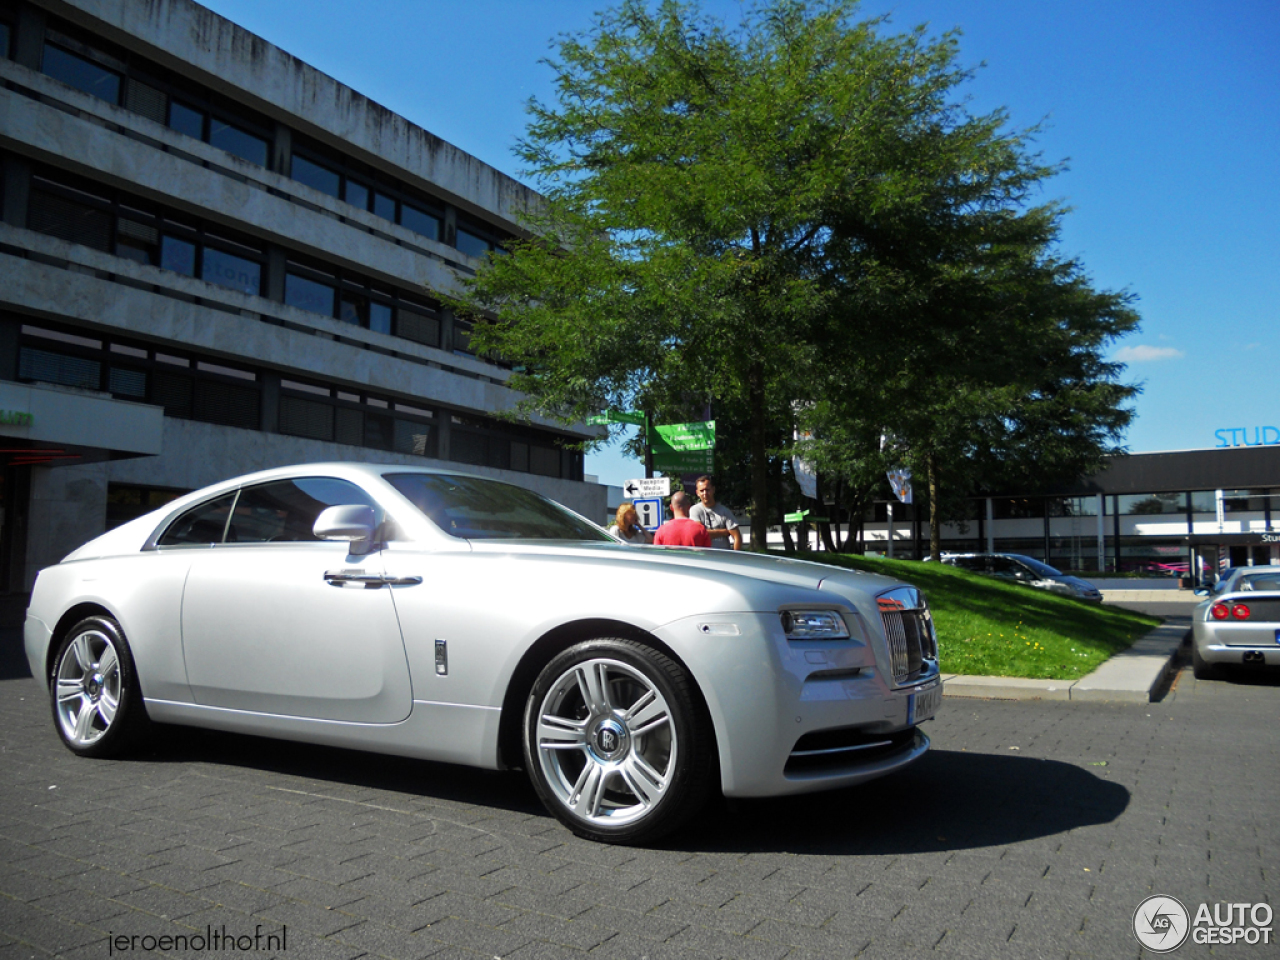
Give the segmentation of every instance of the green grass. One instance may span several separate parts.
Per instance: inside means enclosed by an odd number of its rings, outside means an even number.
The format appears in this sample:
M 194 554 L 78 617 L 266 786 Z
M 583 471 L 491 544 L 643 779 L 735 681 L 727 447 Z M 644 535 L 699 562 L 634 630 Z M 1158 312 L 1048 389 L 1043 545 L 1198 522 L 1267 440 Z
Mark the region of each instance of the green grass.
M 916 585 L 925 592 L 938 631 L 942 671 L 949 673 L 1065 680 L 1077 680 L 1157 626 L 1161 620 L 1116 607 L 1090 604 L 1017 584 L 1005 582 L 941 564 L 819 553 L 800 554 L 804 559 L 887 575 Z

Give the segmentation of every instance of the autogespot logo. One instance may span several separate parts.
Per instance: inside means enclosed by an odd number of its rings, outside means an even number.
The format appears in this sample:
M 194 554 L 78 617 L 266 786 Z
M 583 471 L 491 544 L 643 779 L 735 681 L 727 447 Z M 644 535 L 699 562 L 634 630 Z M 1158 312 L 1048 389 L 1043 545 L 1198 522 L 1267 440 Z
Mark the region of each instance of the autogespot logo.
M 1190 915 L 1181 902 L 1170 896 L 1157 895 L 1146 898 L 1138 905 L 1133 917 L 1133 932 L 1143 947 L 1154 953 L 1165 953 L 1173 951 L 1183 944 L 1187 938 L 1190 925 Z

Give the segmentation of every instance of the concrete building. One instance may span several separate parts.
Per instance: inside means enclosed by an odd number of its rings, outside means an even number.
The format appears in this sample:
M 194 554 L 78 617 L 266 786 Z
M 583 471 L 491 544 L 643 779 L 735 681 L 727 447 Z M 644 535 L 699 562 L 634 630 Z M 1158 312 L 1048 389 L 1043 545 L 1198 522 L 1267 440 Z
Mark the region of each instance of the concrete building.
M 1005 552 L 1026 554 L 1066 570 L 1133 572 L 1173 575 L 1218 567 L 1280 563 L 1280 443 L 1255 446 L 1137 454 L 1111 458 L 1102 471 L 1044 495 L 980 497 L 970 501 L 970 514 L 964 523 L 943 524 L 942 550 L 952 552 Z M 903 559 L 928 555 L 928 511 L 924 504 L 894 505 L 893 555 Z M 867 517 L 863 532 L 865 550 L 889 553 L 888 501 L 881 501 Z
M 36 572 L 87 539 L 190 489 L 250 470 L 305 461 L 360 459 L 464 469 L 527 485 L 593 518 L 605 510 L 604 488 L 583 482 L 582 455 L 564 446 L 590 435 L 542 423 L 519 425 L 493 416 L 516 403 L 505 368 L 472 355 L 466 326 L 435 299 L 520 232 L 518 214 L 540 198 L 501 173 L 190 0 L 0 0 L 0 459 L 0 592 L 28 588 Z

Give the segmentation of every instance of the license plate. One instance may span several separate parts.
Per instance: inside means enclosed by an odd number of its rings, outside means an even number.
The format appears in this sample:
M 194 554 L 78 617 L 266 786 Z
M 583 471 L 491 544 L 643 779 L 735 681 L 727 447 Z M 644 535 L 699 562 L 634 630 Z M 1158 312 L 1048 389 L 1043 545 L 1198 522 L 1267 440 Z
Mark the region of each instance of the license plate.
M 942 685 L 939 684 L 929 689 L 910 694 L 908 698 L 907 713 L 907 725 L 914 725 L 934 717 L 942 698 Z

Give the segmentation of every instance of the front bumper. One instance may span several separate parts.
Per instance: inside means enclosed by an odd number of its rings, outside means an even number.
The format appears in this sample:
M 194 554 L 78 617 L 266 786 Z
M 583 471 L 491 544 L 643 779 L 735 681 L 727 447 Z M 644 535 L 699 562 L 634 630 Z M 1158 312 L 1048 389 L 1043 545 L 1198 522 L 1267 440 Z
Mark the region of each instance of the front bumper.
M 937 661 L 927 660 L 922 671 L 908 686 L 894 687 L 872 647 L 885 641 L 859 618 L 853 637 L 845 641 L 788 641 L 780 632 L 777 614 L 737 614 L 738 636 L 708 635 L 693 618 L 672 623 L 655 632 L 686 662 L 706 700 L 716 733 L 723 793 L 730 797 L 782 796 L 850 786 L 900 769 L 920 758 L 929 748 L 929 738 L 914 727 L 923 717 L 908 716 L 911 709 L 932 701 L 941 685 Z

